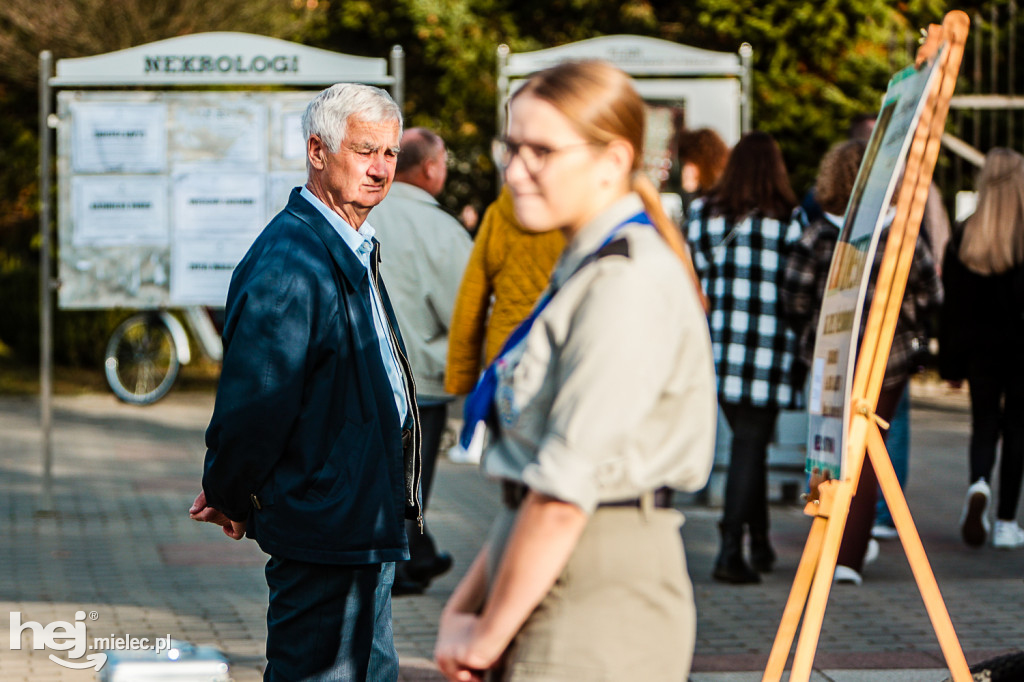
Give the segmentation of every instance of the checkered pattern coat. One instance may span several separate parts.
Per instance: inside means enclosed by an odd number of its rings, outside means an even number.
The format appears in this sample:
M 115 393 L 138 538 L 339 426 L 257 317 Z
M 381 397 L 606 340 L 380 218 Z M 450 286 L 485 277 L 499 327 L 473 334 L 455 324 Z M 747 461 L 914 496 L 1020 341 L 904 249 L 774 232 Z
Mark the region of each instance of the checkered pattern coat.
M 812 363 L 820 308 L 823 300 L 829 268 L 842 225 L 842 219 L 835 216 L 825 215 L 810 222 L 796 244 L 792 247 L 785 267 L 780 296 L 783 313 L 798 335 L 798 359 L 808 370 Z
M 796 336 L 783 320 L 779 299 L 783 270 L 790 247 L 800 237 L 802 226 L 796 217 L 789 221 L 781 221 L 753 214 L 736 223 L 710 214 L 701 199 L 691 205 L 687 234 L 695 266 L 711 303 L 710 324 L 720 400 L 728 403 L 777 408 L 791 408 L 796 400 L 791 382 L 791 373 L 796 347 Z
M 782 306 L 790 324 L 799 331 L 799 361 L 809 368 L 812 361 L 820 308 L 824 295 L 827 276 L 841 228 L 825 217 L 812 222 L 792 249 L 785 270 L 781 294 Z M 922 228 L 915 250 L 883 380 L 883 389 L 897 388 L 916 372 L 926 353 L 929 333 L 927 318 L 942 304 L 943 290 L 925 233 Z M 880 235 L 860 321 L 860 339 L 863 336 L 889 232 L 886 227 Z

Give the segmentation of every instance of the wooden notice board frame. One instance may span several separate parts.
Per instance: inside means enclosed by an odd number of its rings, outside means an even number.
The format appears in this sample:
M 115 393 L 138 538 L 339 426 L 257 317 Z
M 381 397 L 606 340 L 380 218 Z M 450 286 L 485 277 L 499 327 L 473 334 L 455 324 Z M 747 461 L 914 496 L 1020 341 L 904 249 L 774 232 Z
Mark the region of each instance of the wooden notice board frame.
M 764 682 L 780 681 L 796 632 L 801 630 L 789 680 L 803 682 L 809 680 L 845 525 L 865 456 L 870 457 L 934 629 L 953 681 L 966 682 L 972 677 L 878 428 L 887 426 L 874 414 L 913 256 L 928 191 L 969 28 L 969 19 L 962 10 L 947 13 L 941 26 L 931 25 L 917 56 L 917 65 L 939 58 L 940 74 L 929 94 L 911 144 L 896 205 L 896 215 L 890 229 L 856 365 L 850 399 L 852 408 L 847 443 L 847 461 L 842 480 L 813 479 L 805 513 L 814 518 L 763 678 Z

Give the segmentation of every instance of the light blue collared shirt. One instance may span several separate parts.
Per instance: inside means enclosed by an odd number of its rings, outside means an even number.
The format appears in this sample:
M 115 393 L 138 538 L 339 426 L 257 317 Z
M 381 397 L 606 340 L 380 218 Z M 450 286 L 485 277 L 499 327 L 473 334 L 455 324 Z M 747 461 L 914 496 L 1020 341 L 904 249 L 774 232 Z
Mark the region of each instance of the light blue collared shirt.
M 341 216 L 330 209 L 304 186 L 300 190 L 300 195 L 319 211 L 337 232 L 348 247 L 353 251 L 367 271 L 370 281 L 370 302 L 381 355 L 393 392 L 401 424 L 405 421 L 408 411 L 408 402 L 403 374 L 398 362 L 396 349 L 392 345 L 391 337 L 387 332 L 387 321 L 382 302 L 370 265 L 373 246 L 371 241 L 376 231 L 366 222 L 356 231 Z

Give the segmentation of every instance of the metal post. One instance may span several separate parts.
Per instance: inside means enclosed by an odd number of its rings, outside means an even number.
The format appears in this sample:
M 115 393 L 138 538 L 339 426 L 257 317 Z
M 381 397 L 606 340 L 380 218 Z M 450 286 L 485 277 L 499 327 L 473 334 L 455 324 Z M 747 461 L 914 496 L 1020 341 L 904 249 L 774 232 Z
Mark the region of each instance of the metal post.
M 953 156 L 952 165 L 954 175 L 953 182 L 954 193 L 962 189 L 964 181 L 964 164 L 962 160 Z M 954 116 L 954 133 L 959 139 L 963 139 L 963 125 L 964 113 L 959 109 L 950 111 Z M 948 185 L 942 184 L 942 188 L 948 188 Z M 951 214 L 956 214 L 954 210 Z
M 1017 0 L 1010 0 L 1008 22 L 1007 20 L 1008 34 L 1007 65 L 1008 73 L 1008 89 L 1007 93 L 1011 98 L 1016 94 L 1015 81 L 1015 62 L 1017 26 Z M 1007 112 L 1007 134 L 1005 146 L 1011 149 L 1015 149 L 1015 120 L 1018 112 L 1010 108 Z
M 741 120 L 741 134 L 745 134 L 753 129 L 752 124 L 752 103 L 753 99 L 752 86 L 752 46 L 745 42 L 740 46 L 739 53 L 741 60 L 742 119 Z
M 394 80 L 391 93 L 393 98 L 398 105 L 400 109 L 404 111 L 405 69 L 405 56 L 403 48 L 399 45 L 394 45 L 391 50 L 390 55 L 390 67 L 392 76 Z
M 54 510 L 52 471 L 52 358 L 53 352 L 52 319 L 51 242 L 51 148 L 52 142 L 50 129 L 51 97 L 49 80 L 52 72 L 52 52 L 41 51 L 39 61 L 39 117 L 40 241 L 40 395 L 43 466 L 42 493 L 39 512 L 50 512 Z
M 983 24 L 980 12 L 976 12 L 974 16 L 973 25 L 976 29 L 974 32 L 974 62 L 972 92 L 978 94 L 983 93 L 982 72 L 982 42 Z M 979 109 L 974 109 L 972 114 L 973 130 L 973 146 L 977 149 L 981 149 L 981 113 Z
M 998 20 L 997 9 L 994 3 L 991 8 L 991 26 L 992 34 L 990 48 L 991 53 L 990 58 L 990 72 L 991 94 L 998 94 L 998 76 L 999 42 Z M 993 109 L 990 115 L 990 133 L 989 148 L 1000 145 L 1000 141 L 998 128 L 999 118 L 999 110 Z
M 497 48 L 497 100 L 496 123 L 496 136 L 501 137 L 505 135 L 506 129 L 507 102 L 510 95 L 510 86 L 508 73 L 510 50 L 509 46 L 501 43 Z M 503 173 L 495 157 L 496 177 L 496 186 L 500 188 L 503 184 Z M 492 152 L 492 157 L 496 155 Z
M 498 96 L 496 118 L 497 125 L 496 130 L 498 136 L 504 135 L 506 123 L 506 107 L 509 94 L 509 88 L 508 65 L 510 53 L 510 49 L 508 45 L 502 44 L 497 47 L 497 86 Z

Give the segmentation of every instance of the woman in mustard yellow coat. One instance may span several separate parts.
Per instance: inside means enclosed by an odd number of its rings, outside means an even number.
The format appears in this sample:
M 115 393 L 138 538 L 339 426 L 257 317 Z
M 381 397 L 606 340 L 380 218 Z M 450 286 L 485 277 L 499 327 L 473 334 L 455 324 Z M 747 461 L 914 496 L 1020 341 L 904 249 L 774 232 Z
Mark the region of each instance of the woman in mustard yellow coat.
M 511 194 L 507 187 L 486 211 L 460 286 L 450 325 L 445 391 L 457 395 L 467 394 L 473 389 L 479 377 L 482 363 L 487 364 L 496 356 L 507 336 L 528 314 L 546 286 L 555 262 L 565 246 L 564 236 L 558 231 L 539 233 L 525 231 L 515 218 Z

